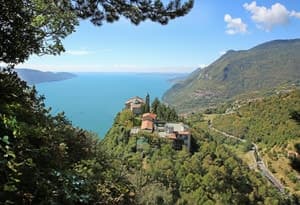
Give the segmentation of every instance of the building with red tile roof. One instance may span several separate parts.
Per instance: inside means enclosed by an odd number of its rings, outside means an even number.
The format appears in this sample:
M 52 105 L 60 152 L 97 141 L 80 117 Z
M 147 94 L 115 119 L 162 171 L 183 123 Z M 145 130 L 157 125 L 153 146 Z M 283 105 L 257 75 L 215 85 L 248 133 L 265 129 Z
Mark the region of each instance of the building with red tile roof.
M 152 120 L 152 121 L 156 120 L 157 115 L 153 113 L 144 113 L 142 116 L 142 120 Z
M 137 115 L 142 113 L 142 107 L 145 103 L 143 99 L 140 97 L 136 96 L 131 98 L 125 102 L 125 107 L 126 109 L 130 109 L 133 113 Z
M 145 113 L 142 115 L 142 119 L 141 130 L 145 130 L 153 132 L 154 130 L 154 123 L 156 119 L 156 117 L 157 115 L 153 113 Z
M 152 132 L 154 129 L 154 123 L 152 121 L 148 120 L 143 120 L 141 126 L 141 130 L 150 131 Z

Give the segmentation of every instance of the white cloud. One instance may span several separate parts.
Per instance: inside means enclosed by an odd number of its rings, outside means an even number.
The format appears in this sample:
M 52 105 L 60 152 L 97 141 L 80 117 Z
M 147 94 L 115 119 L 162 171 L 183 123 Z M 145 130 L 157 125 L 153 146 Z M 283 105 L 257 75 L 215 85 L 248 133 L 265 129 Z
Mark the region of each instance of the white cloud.
M 86 49 L 80 49 L 76 50 L 68 50 L 64 53 L 68 55 L 79 56 L 83 56 L 93 54 L 97 54 L 102 53 L 100 54 L 112 52 L 112 49 L 103 49 L 94 51 L 90 51 Z
M 224 51 L 220 51 L 219 54 L 219 55 L 223 56 L 222 55 L 226 54 L 227 51 L 223 50 Z
M 200 68 L 204 68 L 208 66 L 207 64 L 199 64 L 198 67 Z
M 91 54 L 92 52 L 85 50 L 68 50 L 64 53 L 71 55 L 78 56 L 82 56 Z
M 293 10 L 293 11 L 290 12 L 290 16 L 292 17 L 299 18 L 300 20 L 300 12 L 297 12 Z
M 246 33 L 247 31 L 247 25 L 243 22 L 241 18 L 233 18 L 228 14 L 227 13 L 224 17 L 224 21 L 228 24 L 227 25 L 226 33 L 232 35 L 240 33 Z
M 252 14 L 251 19 L 256 23 L 258 27 L 266 31 L 271 31 L 274 26 L 287 24 L 289 21 L 289 17 L 291 14 L 286 8 L 285 6 L 279 3 L 276 3 L 271 6 L 271 8 L 267 8 L 263 6 L 257 6 L 256 2 L 254 0 L 251 4 L 246 3 L 242 6 Z M 297 15 L 296 13 L 295 11 L 295 15 Z

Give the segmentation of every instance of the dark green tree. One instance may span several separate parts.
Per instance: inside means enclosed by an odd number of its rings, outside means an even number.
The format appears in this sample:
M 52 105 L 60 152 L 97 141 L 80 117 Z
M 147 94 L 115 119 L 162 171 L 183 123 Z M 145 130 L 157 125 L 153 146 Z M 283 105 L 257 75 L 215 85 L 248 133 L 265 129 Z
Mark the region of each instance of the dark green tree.
M 300 111 L 299 111 L 294 110 L 290 112 L 290 118 L 297 122 L 299 125 L 300 123 Z
M 13 1 L 0 0 L 0 62 L 11 64 L 17 64 L 23 62 L 32 54 L 51 54 L 56 55 L 63 51 L 64 51 L 61 40 L 74 31 L 75 31 L 75 26 L 79 24 L 75 12 L 73 11 L 71 1 L 39 0 L 11 0 Z
M 156 113 L 157 113 L 157 110 L 160 104 L 160 102 L 158 98 L 156 97 L 152 103 L 151 106 L 151 112 Z
M 150 112 L 150 97 L 148 93 L 147 94 L 145 100 L 144 113 L 146 113 Z

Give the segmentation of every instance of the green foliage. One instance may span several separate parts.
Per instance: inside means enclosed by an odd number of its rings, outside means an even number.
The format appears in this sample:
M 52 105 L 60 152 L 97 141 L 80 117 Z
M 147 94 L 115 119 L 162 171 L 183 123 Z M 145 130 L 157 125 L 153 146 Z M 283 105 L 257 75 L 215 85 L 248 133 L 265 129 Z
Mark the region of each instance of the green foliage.
M 300 73 L 299 69 L 300 59 L 300 39 L 294 40 L 273 41 L 259 45 L 251 49 L 243 51 L 229 51 L 213 63 L 207 67 L 202 69 L 198 69 L 192 73 L 182 82 L 176 84 L 164 94 L 163 100 L 168 103 L 173 105 L 177 110 L 184 111 L 193 111 L 200 109 L 211 107 L 216 107 L 219 103 L 237 98 L 247 98 L 256 96 L 268 95 L 270 91 L 274 93 L 274 88 L 278 87 L 279 89 L 284 90 L 289 89 L 290 86 L 299 86 Z
M 118 115 L 118 119 L 116 119 L 117 123 L 125 127 L 130 129 L 131 128 L 133 127 L 134 121 L 135 116 L 134 115 L 131 110 L 127 109 L 124 110 Z
M 151 112 L 156 113 L 157 113 L 158 108 L 160 104 L 160 102 L 158 98 L 156 97 L 152 103 L 151 106 Z
M 295 120 L 299 125 L 300 123 L 300 111 L 298 111 L 294 110 L 290 112 L 290 115 L 291 119 Z
M 300 158 L 298 157 L 293 157 L 289 160 L 291 160 L 291 165 L 293 168 L 294 169 L 298 171 L 299 173 L 300 169 Z M 297 152 L 299 157 L 300 153 L 300 143 L 296 143 L 294 146 L 296 151 L 296 154 Z
M 145 113 L 151 112 L 150 111 L 150 98 L 149 94 L 147 94 L 145 99 L 144 112 Z
M 29 0 L 21 1 L 23 0 L 10 1 L 0 0 L 1 7 L 0 10 L 0 25 L 1 29 L 0 40 L 1 43 L 0 48 L 0 62 L 15 64 L 23 62 L 32 54 L 58 54 L 63 51 L 64 51 L 61 40 L 74 31 L 77 24 L 78 24 L 76 15 L 72 9 L 71 1 L 64 1 L 63 4 L 56 1 L 36 0 Z
M 156 114 L 158 119 L 163 121 L 174 122 L 178 121 L 179 117 L 178 117 L 177 113 L 174 108 L 168 106 L 163 103 L 162 103 L 157 99 L 159 98 L 155 98 L 153 102 L 152 103 L 151 107 L 151 111 Z
M 250 140 L 245 140 L 247 141 L 243 144 L 243 151 L 246 152 L 251 151 L 249 150 L 253 149 L 253 145 L 252 142 L 248 141 Z
M 269 203 L 288 204 L 292 201 L 281 196 L 259 173 L 249 170 L 247 165 L 225 146 L 223 141 L 210 135 L 193 124 L 203 118 L 202 115 L 196 115 L 189 121 L 193 136 L 197 141 L 198 146 L 192 155 L 185 150 L 179 151 L 175 151 L 169 141 L 147 132 L 129 136 L 120 131 L 120 125 L 116 122 L 108 133 L 103 141 L 103 147 L 110 151 L 111 157 L 120 163 L 124 168 L 125 175 L 129 176 L 130 182 L 134 185 L 136 192 L 136 199 L 139 204 L 262 204 Z
M 43 97 L 38 97 L 34 88 L 30 88 L 22 81 L 18 78 L 16 73 L 8 71 L 0 72 L 0 91 L 1 95 L 0 104 L 0 190 L 0 204 L 7 204 L 11 203 L 18 204 L 90 204 L 100 203 L 105 204 L 124 204 L 133 203 L 132 187 L 125 177 L 120 174 L 119 168 L 103 151 L 99 143 L 98 138 L 87 132 L 78 128 L 74 128 L 62 113 L 55 116 L 50 115 L 50 110 L 45 108 L 43 101 Z
M 117 1 L 111 1 L 105 0 L 100 2 L 95 0 L 91 0 L 83 2 L 79 0 L 74 0 L 75 8 L 78 16 L 85 19 L 90 18 L 91 22 L 96 25 L 102 25 L 103 22 L 106 21 L 110 23 L 119 20 L 120 17 L 124 17 L 130 20 L 134 24 L 138 25 L 141 21 L 149 20 L 163 24 L 167 24 L 169 20 L 173 19 L 177 17 L 183 16 L 188 13 L 193 6 L 193 0 L 186 1 L 182 4 L 180 0 L 176 0 L 168 1 L 168 4 L 164 5 L 164 1 L 157 0 L 153 1 L 153 0 L 146 1 L 142 0 L 130 1 L 123 0 Z
M 284 146 L 290 139 L 298 139 L 300 136 L 299 124 L 291 117 L 290 110 L 299 110 L 300 106 L 299 102 L 300 98 L 300 90 L 295 90 L 288 93 L 273 96 L 244 104 L 238 111 L 231 114 L 223 115 L 218 116 L 213 122 L 213 125 L 217 128 L 232 135 L 241 137 L 253 142 L 261 143 L 270 148 L 275 145 Z

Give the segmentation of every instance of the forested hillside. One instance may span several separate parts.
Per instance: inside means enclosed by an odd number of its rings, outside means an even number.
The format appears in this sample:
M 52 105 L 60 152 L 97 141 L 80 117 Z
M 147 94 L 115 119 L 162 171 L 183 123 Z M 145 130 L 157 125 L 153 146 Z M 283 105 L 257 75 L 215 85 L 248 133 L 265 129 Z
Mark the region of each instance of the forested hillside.
M 214 106 L 221 102 L 228 101 L 242 96 L 245 97 L 261 96 L 277 88 L 281 89 L 282 86 L 299 85 L 300 73 L 300 40 L 297 39 L 293 40 L 278 40 L 265 43 L 248 50 L 238 51 L 231 50 L 207 67 L 202 69 L 198 69 L 189 76 L 183 82 L 176 84 L 169 90 L 165 94 L 163 99 L 168 103 L 174 105 L 179 111 L 189 111 L 197 109 Z
M 297 139 L 300 137 L 300 130 L 296 120 L 293 120 L 292 113 L 300 111 L 300 90 L 295 90 L 287 93 L 283 93 L 266 98 L 262 98 L 243 103 L 241 102 L 241 107 L 234 112 L 219 116 L 213 120 L 213 124 L 220 129 L 241 138 L 250 140 L 257 143 L 261 143 L 270 149 L 275 145 L 285 147 L 290 140 Z
M 227 136 L 233 136 L 240 140 L 240 145 L 244 146 L 238 153 L 243 158 L 250 164 L 252 164 L 253 158 L 249 152 L 243 153 L 241 150 L 250 151 L 253 147 L 253 142 L 257 145 L 263 160 L 274 175 L 286 188 L 300 196 L 300 185 L 299 181 L 300 161 L 298 156 L 300 153 L 299 149 L 300 129 L 299 119 L 300 113 L 300 91 L 297 89 L 278 93 L 268 97 L 242 101 L 237 101 L 233 104 L 227 106 L 227 112 L 221 113 L 213 113 L 204 115 L 200 115 L 200 123 L 193 120 L 193 124 L 207 130 L 209 132 L 214 134 L 217 129 L 219 136 L 224 137 L 219 133 L 226 133 Z M 190 118 L 195 119 L 195 116 Z
M 172 148 L 172 144 L 167 139 L 161 138 L 154 133 L 144 132 L 140 132 L 137 134 L 130 134 L 130 129 L 138 124 L 133 115 L 130 115 L 128 110 L 123 110 L 116 118 L 114 124 L 107 134 L 102 143 L 103 147 L 110 154 L 111 158 L 115 158 L 124 169 L 123 172 L 134 186 L 136 191 L 136 200 L 138 204 L 162 204 L 166 205 L 181 204 L 294 204 L 299 203 L 297 197 L 290 197 L 280 194 L 260 173 L 250 169 L 246 163 L 230 148 L 233 144 L 226 145 L 227 143 L 226 139 L 205 131 L 195 123 L 201 118 L 196 117 L 192 120 L 187 121 L 190 125 L 192 129 L 193 139 L 193 148 L 191 153 L 184 149 L 180 151 L 176 151 Z

